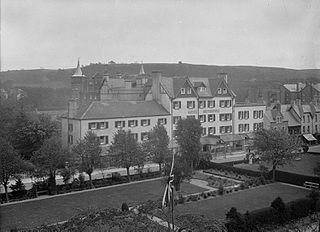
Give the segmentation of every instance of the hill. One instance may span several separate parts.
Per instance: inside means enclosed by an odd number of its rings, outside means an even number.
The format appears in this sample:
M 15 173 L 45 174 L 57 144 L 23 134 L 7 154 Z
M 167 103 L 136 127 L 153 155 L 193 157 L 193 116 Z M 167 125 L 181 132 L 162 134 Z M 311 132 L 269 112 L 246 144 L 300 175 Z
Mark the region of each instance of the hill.
M 227 66 L 205 65 L 198 65 L 182 63 L 172 64 L 174 63 L 144 63 L 144 69 L 146 73 L 150 73 L 154 70 L 162 71 L 164 76 L 180 76 L 203 77 L 216 77 L 218 72 L 224 72 L 228 73 L 228 82 L 237 95 L 237 101 L 243 101 L 248 96 L 254 102 L 260 89 L 265 99 L 269 99 L 271 94 L 276 94 L 280 83 L 293 83 L 299 81 L 308 81 L 320 82 L 320 70 L 316 69 L 298 70 L 282 68 L 247 66 Z M 63 88 L 70 88 L 70 77 L 73 73 L 75 68 L 70 69 L 66 69 L 50 70 L 46 69 L 28 70 L 16 70 L 1 72 L 1 83 L 14 86 L 34 88 L 43 87 L 56 89 Z M 137 74 L 140 69 L 140 64 L 104 64 L 98 63 L 82 67 L 83 73 L 88 77 L 92 76 L 97 72 L 102 72 L 107 70 L 112 74 L 120 73 Z

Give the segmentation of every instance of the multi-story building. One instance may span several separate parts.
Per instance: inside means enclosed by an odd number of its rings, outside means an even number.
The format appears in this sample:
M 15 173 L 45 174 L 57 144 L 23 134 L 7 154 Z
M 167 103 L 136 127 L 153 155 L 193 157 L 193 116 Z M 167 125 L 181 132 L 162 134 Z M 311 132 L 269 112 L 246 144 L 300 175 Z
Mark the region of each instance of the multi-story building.
M 300 83 L 289 84 L 285 84 L 280 86 L 280 99 L 279 99 L 281 104 L 290 104 L 294 101 L 298 99 L 300 100 L 302 104 L 308 104 L 313 101 L 319 101 L 320 95 L 320 83 L 315 83 L 317 84 L 306 82 L 308 83 L 304 83 L 298 82 Z
M 112 79 L 105 75 L 100 78 L 99 74 L 95 75 L 101 84 L 95 90 L 91 98 L 85 90 L 86 85 L 81 84 L 86 77 L 82 74 L 79 63 L 75 73 L 72 77 L 72 97 L 69 103 L 68 114 L 62 117 L 62 128 L 64 145 L 71 145 L 84 136 L 87 131 L 92 130 L 100 137 L 101 144 L 106 147 L 111 143 L 115 132 L 120 128 L 131 130 L 138 141 L 145 140 L 147 132 L 158 123 L 164 124 L 172 141 L 171 145 L 174 145 L 174 132 L 178 121 L 183 118 L 192 117 L 200 120 L 203 129 L 201 141 L 207 149 L 217 151 L 222 147 L 227 147 L 241 149 L 245 149 L 245 140 L 250 137 L 250 133 L 262 127 L 266 107 L 262 100 L 258 103 L 236 103 L 234 93 L 228 86 L 227 74 L 221 72 L 217 78 L 163 77 L 161 72 L 154 71 L 151 78 L 140 72 L 139 76 L 144 75 L 145 79 L 137 85 L 136 78 L 126 79 L 127 84 L 123 84 L 123 78 Z

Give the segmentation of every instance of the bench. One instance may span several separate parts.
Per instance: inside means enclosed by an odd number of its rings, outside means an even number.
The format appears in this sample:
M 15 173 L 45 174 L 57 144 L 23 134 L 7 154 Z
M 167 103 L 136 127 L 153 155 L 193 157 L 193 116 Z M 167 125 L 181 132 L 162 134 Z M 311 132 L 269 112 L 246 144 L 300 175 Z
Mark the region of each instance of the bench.
M 307 182 L 304 182 L 303 186 L 306 188 L 314 189 L 318 189 L 319 187 L 319 183 L 310 182 L 306 181 Z

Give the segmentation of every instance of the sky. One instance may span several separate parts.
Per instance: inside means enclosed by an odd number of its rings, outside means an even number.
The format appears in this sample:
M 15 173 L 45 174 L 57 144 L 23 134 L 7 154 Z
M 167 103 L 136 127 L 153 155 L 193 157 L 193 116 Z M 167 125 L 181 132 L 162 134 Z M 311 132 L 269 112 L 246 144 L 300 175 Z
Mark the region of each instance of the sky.
M 307 69 L 320 68 L 320 0 L 155 0 L 1 0 L 1 70 L 49 68 L 54 69 L 75 67 L 78 57 L 82 65 L 86 65 L 90 63 L 106 63 L 111 60 L 121 63 L 132 63 L 136 62 L 153 63 L 163 62 L 170 63 L 176 63 L 180 61 L 186 63 L 216 65 L 242 65 L 284 67 L 298 69 Z

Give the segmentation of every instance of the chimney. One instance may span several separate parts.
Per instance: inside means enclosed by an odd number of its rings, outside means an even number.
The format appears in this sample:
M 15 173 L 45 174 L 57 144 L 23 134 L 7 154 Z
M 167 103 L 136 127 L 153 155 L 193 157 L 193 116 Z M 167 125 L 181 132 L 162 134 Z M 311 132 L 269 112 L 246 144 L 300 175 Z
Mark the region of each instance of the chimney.
M 158 102 L 160 102 L 160 80 L 162 76 L 162 72 L 160 71 L 152 71 L 152 89 L 151 87 L 152 95 L 152 99 Z
M 218 78 L 223 78 L 228 85 L 228 78 L 227 73 L 220 72 L 222 73 L 218 73 Z

